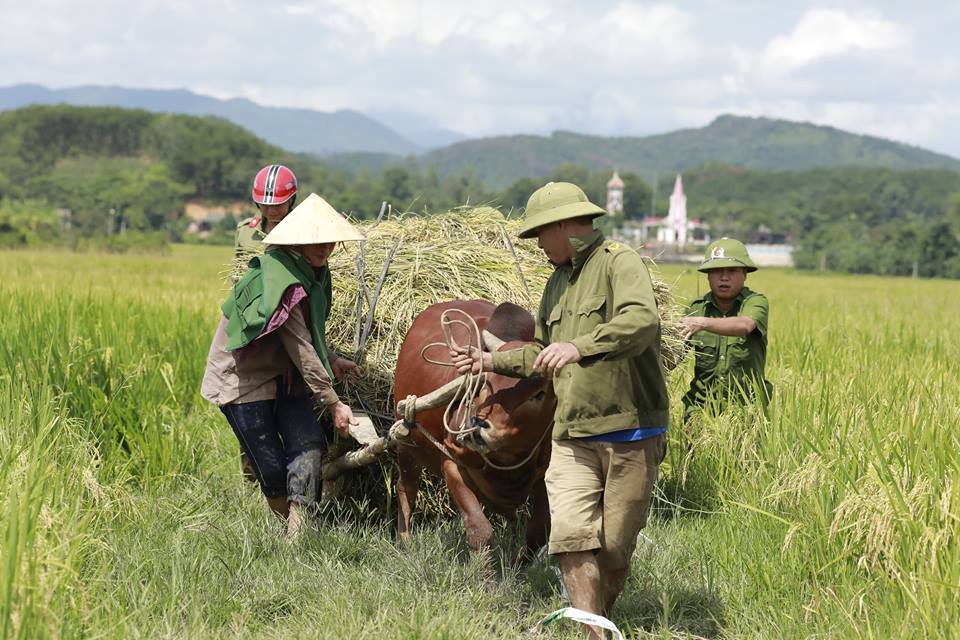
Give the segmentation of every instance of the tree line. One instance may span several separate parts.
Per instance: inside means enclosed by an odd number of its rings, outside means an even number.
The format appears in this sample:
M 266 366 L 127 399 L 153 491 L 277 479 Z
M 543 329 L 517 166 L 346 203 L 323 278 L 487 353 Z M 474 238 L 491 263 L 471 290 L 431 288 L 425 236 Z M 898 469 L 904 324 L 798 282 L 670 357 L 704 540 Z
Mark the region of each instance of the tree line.
M 610 171 L 563 163 L 541 178 L 521 176 L 503 190 L 492 189 L 470 172 L 441 178 L 436 168 L 412 158 L 372 169 L 348 171 L 314 157 L 287 152 L 220 118 L 162 114 L 130 109 L 57 105 L 28 107 L 0 113 L 0 246 L 19 246 L 69 239 L 74 242 L 112 236 L 122 229 L 133 234 L 153 234 L 172 241 L 184 239 L 183 205 L 192 199 L 212 203 L 248 200 L 251 177 L 262 164 L 281 161 L 295 169 L 303 190 L 320 192 L 336 207 L 361 219 L 375 216 L 384 199 L 400 210 L 445 211 L 465 203 L 497 205 L 508 215 L 519 215 L 530 193 L 549 180 L 579 183 L 594 202 L 604 205 Z M 795 246 L 794 259 L 800 268 L 822 268 L 858 273 L 960 277 L 960 174 L 947 170 L 894 170 L 878 168 L 819 169 L 799 172 L 766 172 L 708 163 L 683 175 L 689 215 L 711 224 L 712 235 L 790 242 Z M 666 215 L 675 175 L 643 176 L 629 172 L 620 174 L 625 183 L 624 217 L 608 224 Z M 212 238 L 229 242 L 234 221 L 227 219 L 216 228 Z

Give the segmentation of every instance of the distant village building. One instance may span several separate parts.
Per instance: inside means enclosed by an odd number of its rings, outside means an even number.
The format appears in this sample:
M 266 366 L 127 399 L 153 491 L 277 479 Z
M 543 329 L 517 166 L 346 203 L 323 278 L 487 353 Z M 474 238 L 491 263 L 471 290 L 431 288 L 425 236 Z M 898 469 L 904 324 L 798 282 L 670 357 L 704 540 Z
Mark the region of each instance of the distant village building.
M 670 202 L 666 224 L 660 227 L 658 231 L 658 242 L 676 245 L 681 252 L 685 249 L 687 241 L 687 220 L 686 197 L 683 191 L 682 179 L 679 173 L 676 178 L 673 192 L 670 197 Z
M 709 226 L 698 219 L 688 219 L 687 212 L 687 199 L 683 189 L 681 174 L 677 174 L 673 192 L 670 197 L 670 206 L 666 217 L 647 216 L 643 220 L 640 234 L 642 242 L 647 243 L 655 242 L 658 247 L 664 248 L 669 247 L 680 253 L 684 252 L 688 244 L 695 246 L 704 246 L 710 242 Z
M 607 184 L 607 194 L 606 209 L 608 214 L 613 217 L 624 212 L 624 195 L 625 183 L 619 176 L 616 169 Z
M 57 208 L 55 211 L 59 221 L 61 231 L 65 231 L 72 228 L 72 210 L 67 208 Z
M 773 266 L 786 267 L 791 267 L 794 265 L 792 256 L 793 246 L 785 243 L 781 244 L 757 243 L 746 243 L 747 250 L 754 262 L 759 266 L 769 267 Z
M 184 214 L 190 221 L 186 229 L 187 233 L 195 234 L 201 237 L 206 237 L 214 226 L 228 217 L 239 220 L 255 211 L 250 204 L 240 201 L 224 205 L 207 205 L 200 202 L 193 201 L 185 204 Z
M 689 219 L 687 213 L 687 199 L 683 189 L 682 176 L 677 174 L 667 217 L 647 216 L 640 221 L 622 220 L 614 232 L 614 236 L 622 241 L 643 247 L 642 254 L 661 259 L 695 263 L 701 261 L 703 248 L 711 242 L 710 227 L 699 219 Z M 792 254 L 793 248 L 783 235 L 774 233 L 764 225 L 760 225 L 751 233 L 742 238 L 753 260 L 760 266 L 774 266 L 789 267 L 793 265 Z M 612 216 L 624 212 L 624 183 L 616 171 L 607 184 L 607 196 L 606 211 Z M 699 250 L 686 254 L 687 246 Z

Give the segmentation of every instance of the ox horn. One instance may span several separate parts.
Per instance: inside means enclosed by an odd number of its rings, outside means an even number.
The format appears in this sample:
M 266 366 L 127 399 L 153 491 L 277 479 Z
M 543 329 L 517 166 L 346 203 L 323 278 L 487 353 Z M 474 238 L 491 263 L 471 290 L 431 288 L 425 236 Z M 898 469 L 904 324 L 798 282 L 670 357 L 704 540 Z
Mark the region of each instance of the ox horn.
M 487 330 L 482 330 L 482 340 L 488 351 L 493 352 L 497 352 L 506 342 L 491 333 Z

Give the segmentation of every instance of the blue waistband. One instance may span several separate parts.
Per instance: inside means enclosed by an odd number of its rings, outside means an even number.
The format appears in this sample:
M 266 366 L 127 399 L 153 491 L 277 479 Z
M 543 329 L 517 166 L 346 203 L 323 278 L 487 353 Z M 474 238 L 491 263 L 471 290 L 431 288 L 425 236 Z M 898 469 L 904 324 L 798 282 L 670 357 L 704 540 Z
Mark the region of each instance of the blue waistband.
M 633 442 L 657 436 L 667 432 L 667 427 L 656 427 L 652 428 L 635 428 L 616 431 L 608 433 L 580 438 L 580 440 L 589 441 L 620 442 Z

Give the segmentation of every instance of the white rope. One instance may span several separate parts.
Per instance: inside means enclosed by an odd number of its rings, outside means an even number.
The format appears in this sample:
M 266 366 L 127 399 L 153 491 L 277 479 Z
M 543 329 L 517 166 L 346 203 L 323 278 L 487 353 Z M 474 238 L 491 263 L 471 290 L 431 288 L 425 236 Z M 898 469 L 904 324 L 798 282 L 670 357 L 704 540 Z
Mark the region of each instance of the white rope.
M 435 360 L 427 356 L 427 351 L 432 348 L 443 347 L 450 351 L 483 351 L 483 344 L 481 332 L 474 318 L 461 309 L 452 308 L 444 311 L 441 315 L 441 330 L 444 336 L 444 342 L 435 342 L 424 345 L 419 353 L 423 360 L 434 365 L 450 367 L 454 366 L 452 362 Z M 476 414 L 475 398 L 481 390 L 486 381 L 482 356 L 480 361 L 480 371 L 476 373 L 471 370 L 464 374 L 460 386 L 448 403 L 443 416 L 444 429 L 451 435 L 461 436 L 473 433 L 481 429 L 480 425 L 468 426 Z M 537 453 L 552 430 L 552 421 L 544 431 L 540 438 L 527 456 L 519 462 L 511 465 L 502 465 L 495 463 L 483 452 L 478 452 L 487 466 L 500 471 L 508 471 L 515 470 L 527 464 Z M 415 425 L 447 456 L 453 458 L 446 448 L 425 432 L 415 420 L 415 410 L 416 396 L 408 396 L 404 403 L 404 420 L 408 426 Z M 458 344 L 454 335 L 454 326 L 460 326 L 466 329 L 468 336 L 468 343 L 465 347 Z M 458 425 L 451 426 L 451 416 L 461 416 Z M 462 315 L 466 320 L 450 318 L 452 313 Z M 393 428 L 399 427 L 403 421 L 398 421 Z
M 444 311 L 441 315 L 441 330 L 444 336 L 444 342 L 429 343 L 422 348 L 420 354 L 425 361 L 439 366 L 454 366 L 452 362 L 445 362 L 429 358 L 426 354 L 427 350 L 434 347 L 444 347 L 450 351 L 466 350 L 470 354 L 473 350 L 482 351 L 482 336 L 476 321 L 467 313 L 460 309 L 452 308 Z M 475 414 L 475 398 L 479 393 L 485 381 L 483 366 L 483 358 L 480 357 L 480 371 L 475 373 L 471 370 L 464 374 L 460 387 L 448 403 L 443 415 L 443 424 L 447 433 L 456 436 L 469 434 L 479 430 L 480 426 L 468 426 Z M 454 333 L 454 326 L 460 326 L 466 329 L 469 336 L 467 345 L 462 346 L 457 343 Z M 460 415 L 459 423 L 451 427 L 452 417 Z M 454 314 L 462 315 L 466 320 L 450 318 Z
M 499 465 L 493 462 L 483 453 L 480 454 L 487 466 L 500 471 L 509 471 L 517 469 L 528 463 L 539 450 L 546 438 L 548 434 L 552 433 L 553 422 L 551 421 L 532 450 L 521 462 L 511 465 Z

